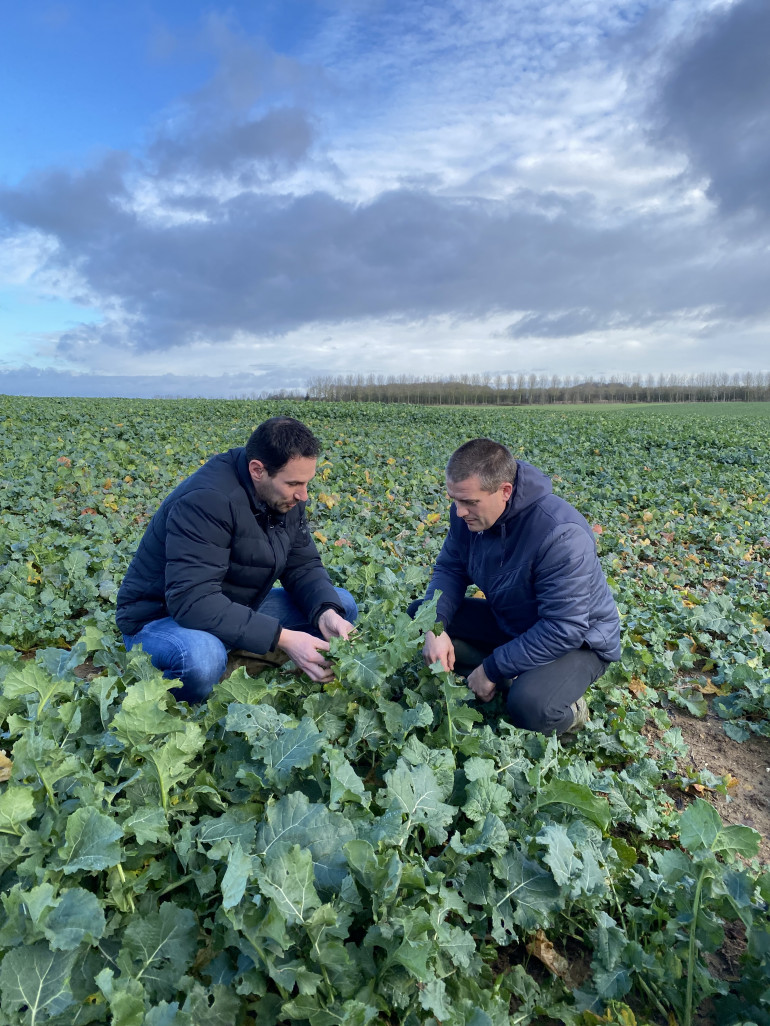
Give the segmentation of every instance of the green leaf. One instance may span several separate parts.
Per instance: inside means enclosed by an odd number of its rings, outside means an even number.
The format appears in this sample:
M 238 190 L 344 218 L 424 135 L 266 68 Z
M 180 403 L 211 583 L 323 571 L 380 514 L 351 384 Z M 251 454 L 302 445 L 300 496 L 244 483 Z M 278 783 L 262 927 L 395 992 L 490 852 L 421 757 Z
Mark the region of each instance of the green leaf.
M 32 789 L 26 786 L 16 786 L 10 785 L 0 793 L 0 833 L 11 834 L 17 836 L 22 834 L 21 826 L 35 815 L 35 806 Z
M 51 1018 L 63 1012 L 73 1004 L 73 997 L 70 984 L 70 977 L 76 956 L 75 952 L 51 951 L 48 945 L 43 941 L 7 952 L 0 967 L 0 990 L 2 994 L 2 1010 L 10 1016 L 26 1006 L 32 1023 L 39 1019 Z
M 144 1026 L 145 1016 L 145 996 L 144 989 L 139 981 L 130 977 L 121 977 L 116 979 L 112 969 L 105 967 L 95 978 L 95 982 L 109 1003 L 111 1015 L 111 1026 Z
M 448 1021 L 452 1015 L 452 1008 L 446 990 L 446 986 L 443 981 L 434 977 L 424 984 L 420 991 L 419 1000 L 422 1008 L 433 1013 L 438 1022 Z
M 53 950 L 74 950 L 82 943 L 96 944 L 104 934 L 106 922 L 99 900 L 94 894 L 78 886 L 67 891 L 47 918 L 45 929 L 45 934 Z
M 173 699 L 168 690 L 175 686 L 175 682 L 161 677 L 159 671 L 155 671 L 158 675 L 152 679 L 143 680 L 128 687 L 122 701 L 121 707 L 112 720 L 111 728 L 119 738 L 132 748 L 136 747 L 150 740 L 179 730 L 181 725 L 179 716 L 168 711 Z
M 463 810 L 469 819 L 476 821 L 482 820 L 489 814 L 493 814 L 498 817 L 505 818 L 510 808 L 512 795 L 509 790 L 489 777 L 486 777 L 470 781 L 466 789 L 466 800 L 463 806 Z M 478 760 L 488 762 L 490 760 Z
M 79 807 L 67 820 L 65 831 L 65 845 L 57 851 L 64 864 L 62 868 L 65 874 L 71 874 L 77 871 L 96 872 L 118 864 L 121 859 L 121 849 L 118 841 L 123 835 L 123 830 L 114 820 L 92 807 Z
M 273 899 L 288 924 L 304 922 L 311 912 L 321 904 L 313 883 L 314 877 L 313 859 L 310 852 L 295 845 L 287 852 L 280 852 L 266 860 L 264 868 L 255 872 L 262 893 Z
M 227 860 L 227 869 L 221 883 L 222 897 L 222 907 L 228 909 L 238 905 L 244 894 L 252 869 L 253 857 L 242 850 L 240 843 L 236 841 Z
M 560 779 L 554 779 L 540 790 L 537 799 L 537 807 L 541 808 L 547 805 L 557 803 L 566 805 L 575 809 L 599 826 L 602 832 L 606 832 L 611 822 L 611 812 L 608 802 L 604 799 L 597 796 L 585 785 Z
M 477 824 L 466 832 L 461 839 L 459 834 L 455 833 L 450 840 L 450 847 L 460 854 L 470 857 L 491 851 L 499 855 L 504 854 L 509 844 L 508 832 L 502 820 L 493 813 L 489 813 L 485 818 L 483 823 Z
M 715 842 L 722 828 L 722 822 L 716 810 L 705 800 L 698 798 L 683 812 L 680 818 L 680 844 L 689 851 L 707 850 L 712 851 Z
M 563 886 L 569 884 L 573 877 L 580 874 L 582 867 L 582 863 L 568 834 L 566 829 L 562 824 L 552 823 L 543 827 L 537 835 L 537 839 L 546 849 L 543 860 L 549 867 L 557 884 Z
M 401 812 L 404 816 L 404 837 L 408 836 L 415 826 L 420 826 L 425 830 L 426 838 L 430 843 L 442 843 L 447 837 L 446 827 L 452 822 L 456 809 L 442 801 L 445 792 L 439 785 L 433 772 L 428 766 L 410 767 L 400 758 L 395 769 L 385 775 L 387 789 L 379 795 L 380 801 L 387 804 L 390 809 Z
M 167 809 L 170 793 L 175 786 L 189 779 L 198 767 L 193 761 L 205 745 L 205 737 L 200 726 L 195 723 L 186 723 L 183 732 L 176 731 L 163 743 L 147 751 L 147 767 L 152 770 L 159 786 L 163 807 Z
M 343 848 L 344 844 L 355 836 L 355 829 L 348 819 L 320 804 L 311 804 L 306 796 L 300 792 L 293 792 L 276 803 L 271 802 L 267 805 L 264 818 L 258 828 L 254 850 L 267 861 L 280 851 L 286 851 L 295 844 L 310 851 L 313 857 L 316 885 L 321 888 L 338 888 L 348 872 Z
M 371 800 L 371 796 L 366 790 L 363 782 L 358 776 L 352 766 L 337 747 L 327 749 L 330 787 L 329 808 L 338 809 L 344 802 L 352 802 L 368 809 Z
M 294 770 L 306 768 L 310 766 L 315 755 L 320 752 L 323 746 L 324 738 L 311 718 L 306 716 L 296 728 L 284 728 L 276 739 L 260 750 L 259 746 L 255 745 L 253 751 L 255 755 L 261 755 L 265 762 L 267 779 L 280 789 L 288 784 Z
M 144 915 L 132 916 L 124 933 L 123 942 L 117 961 L 122 973 L 141 982 L 153 1000 L 171 999 L 176 992 L 180 979 L 191 963 L 197 944 L 197 924 L 195 914 L 189 909 L 179 907 L 171 901 L 165 901 L 157 910 Z
M 561 892 L 550 872 L 515 849 L 492 861 L 495 877 L 503 883 L 503 888 L 495 887 L 494 892 L 494 903 L 491 909 L 491 917 L 494 925 L 492 933 L 497 943 L 508 944 L 518 936 L 515 926 L 521 926 L 527 933 L 544 926 L 550 921 L 550 912 L 560 904 Z
M 740 855 L 746 858 L 754 858 L 758 853 L 762 835 L 752 828 L 741 825 L 729 825 L 720 830 L 713 844 L 712 850 L 719 852 L 724 852 L 734 855 Z
M 3 684 L 3 695 L 5 699 L 22 698 L 35 694 L 38 699 L 37 714 L 38 718 L 45 707 L 57 697 L 64 696 L 71 699 L 74 693 L 75 681 L 71 678 L 65 679 L 58 677 L 52 679 L 50 673 L 37 663 L 25 662 L 20 668 L 15 668 L 9 671 Z
M 143 805 L 122 823 L 126 833 L 133 833 L 140 844 L 156 842 L 170 844 L 171 840 L 168 829 L 166 814 L 160 806 L 154 805 Z

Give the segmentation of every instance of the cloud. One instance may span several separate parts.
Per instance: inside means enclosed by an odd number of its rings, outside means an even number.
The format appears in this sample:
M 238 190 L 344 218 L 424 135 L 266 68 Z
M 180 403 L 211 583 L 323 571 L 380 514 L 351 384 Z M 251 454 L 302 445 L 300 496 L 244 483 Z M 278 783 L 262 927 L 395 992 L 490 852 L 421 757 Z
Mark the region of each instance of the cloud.
M 751 209 L 767 216 L 770 212 L 770 61 L 767 56 L 770 36 L 770 5 L 764 0 L 739 0 L 731 5 L 719 7 L 700 20 L 690 46 L 683 49 L 664 81 L 656 113 L 662 122 L 660 133 L 665 141 L 681 147 L 689 156 L 692 175 L 706 177 L 710 196 L 728 213 Z
M 429 366 L 438 350 L 455 373 L 481 350 L 494 370 L 532 358 L 563 367 L 567 350 L 596 367 L 602 353 L 620 365 L 699 347 L 704 363 L 718 358 L 728 330 L 748 340 L 770 310 L 761 256 L 764 240 L 727 213 L 768 204 L 767 74 L 756 41 L 768 20 L 762 3 L 746 0 L 727 5 L 706 0 L 628 5 L 627 0 L 520 0 L 479 16 L 477 4 L 396 1 L 383 5 L 331 4 L 300 58 L 281 56 L 222 14 L 209 16 L 197 39 L 176 40 L 174 49 L 202 49 L 217 61 L 210 79 L 160 111 L 141 151 L 109 153 L 83 171 L 49 168 L 0 191 L 0 214 L 8 241 L 25 254 L 24 284 L 100 309 L 103 319 L 63 330 L 53 342 L 63 365 L 131 375 L 135 363 L 157 374 L 183 364 L 191 382 L 206 370 L 244 365 L 262 381 L 301 382 L 308 373 L 398 370 L 411 343 L 410 360 Z M 645 135 L 641 112 L 657 120 Z M 173 56 L 159 29 L 157 48 Z M 698 187 L 706 180 L 716 205 Z

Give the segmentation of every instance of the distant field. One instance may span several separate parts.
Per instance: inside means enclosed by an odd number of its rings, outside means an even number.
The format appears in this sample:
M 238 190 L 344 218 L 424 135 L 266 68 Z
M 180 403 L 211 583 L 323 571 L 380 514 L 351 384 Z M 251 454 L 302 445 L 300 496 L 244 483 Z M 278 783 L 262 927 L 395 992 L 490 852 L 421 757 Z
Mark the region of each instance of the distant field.
M 67 1024 L 368 1023 L 613 1023 L 693 1021 L 693 1009 L 710 995 L 719 1024 L 770 1023 L 770 871 L 755 859 L 759 837 L 746 826 L 723 827 L 713 806 L 694 796 L 728 792 L 731 782 L 697 766 L 685 781 L 677 767 L 684 743 L 665 710 L 717 713 L 733 741 L 770 737 L 770 404 L 461 408 L 245 401 L 0 399 L 5 456 L 0 523 L 0 708 L 12 779 L 0 785 L 0 858 L 4 910 L 0 916 L 2 1022 Z M 310 424 L 325 445 L 311 497 L 313 531 L 333 580 L 354 592 L 363 614 L 357 641 L 336 646 L 337 680 L 322 688 L 283 669 L 251 677 L 237 670 L 201 710 L 177 704 L 142 654 L 125 655 L 113 623 L 115 594 L 142 531 L 163 496 L 211 454 L 243 443 L 256 423 L 280 411 Z M 593 721 L 571 747 L 505 726 L 496 703 L 477 710 L 461 682 L 421 667 L 419 629 L 402 612 L 424 589 L 448 524 L 442 469 L 455 446 L 479 434 L 493 437 L 552 476 L 555 489 L 588 517 L 623 618 L 623 656 L 589 695 Z M 741 936 L 741 980 L 721 978 L 706 954 L 722 948 L 725 929 Z

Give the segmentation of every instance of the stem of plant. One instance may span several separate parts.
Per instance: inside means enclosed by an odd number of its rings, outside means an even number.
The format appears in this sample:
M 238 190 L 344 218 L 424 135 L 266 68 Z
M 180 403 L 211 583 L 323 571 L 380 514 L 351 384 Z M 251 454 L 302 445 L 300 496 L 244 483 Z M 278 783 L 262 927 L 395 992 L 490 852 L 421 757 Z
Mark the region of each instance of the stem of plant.
M 690 930 L 688 953 L 686 998 L 683 1026 L 691 1026 L 692 1021 L 694 976 L 697 940 L 696 939 L 697 921 L 699 912 L 702 887 L 708 871 L 708 866 L 704 864 L 697 880 L 693 905 L 693 917 Z

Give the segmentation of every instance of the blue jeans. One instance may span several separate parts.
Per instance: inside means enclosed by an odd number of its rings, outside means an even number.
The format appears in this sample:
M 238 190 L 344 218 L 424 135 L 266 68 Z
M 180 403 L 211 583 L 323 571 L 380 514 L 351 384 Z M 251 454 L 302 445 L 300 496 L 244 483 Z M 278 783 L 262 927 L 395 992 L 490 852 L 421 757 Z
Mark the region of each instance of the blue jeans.
M 204 701 L 225 672 L 229 650 L 219 638 L 206 631 L 182 627 L 170 616 L 148 623 L 136 634 L 122 636 L 127 650 L 138 644 L 150 655 L 153 665 L 164 673 L 165 678 L 182 680 L 182 687 L 173 690 L 177 698 L 191 703 Z M 258 608 L 259 612 L 276 618 L 282 627 L 303 630 L 320 638 L 320 632 L 307 622 L 307 618 L 283 588 L 273 588 L 268 597 Z M 344 618 L 351 622 L 356 620 L 358 609 L 352 595 L 344 589 L 336 588 L 339 601 L 344 608 Z

